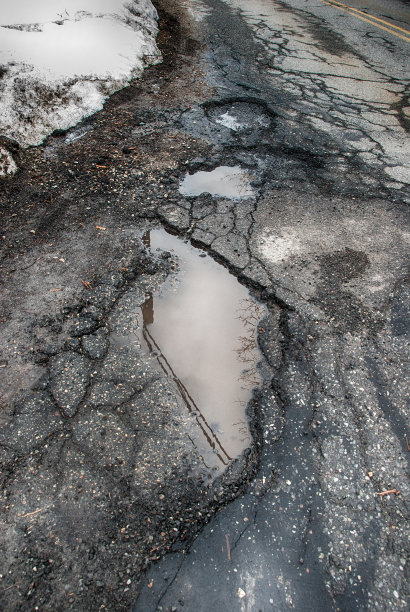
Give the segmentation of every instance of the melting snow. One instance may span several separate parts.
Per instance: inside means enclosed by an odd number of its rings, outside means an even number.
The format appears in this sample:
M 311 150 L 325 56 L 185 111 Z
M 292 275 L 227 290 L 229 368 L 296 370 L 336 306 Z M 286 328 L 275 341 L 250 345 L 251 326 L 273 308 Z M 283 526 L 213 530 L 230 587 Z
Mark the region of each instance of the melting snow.
M 35 0 L 15 0 L 2 8 L 0 19 L 0 133 L 19 142 L 23 146 L 40 144 L 56 128 L 67 129 L 101 108 L 109 95 L 127 85 L 131 79 L 141 74 L 145 66 L 159 61 L 160 54 L 155 41 L 157 30 L 157 12 L 149 0 Z
M 235 131 L 236 131 L 242 127 L 242 125 L 237 119 L 235 116 L 229 114 L 229 112 L 226 112 L 216 119 L 216 122 L 221 124 Z
M 0 176 L 5 176 L 14 174 L 17 170 L 17 166 L 11 154 L 4 148 L 0 146 Z
M 197 22 L 201 22 L 208 16 L 212 13 L 212 9 L 208 7 L 200 0 L 183 0 L 183 5 Z

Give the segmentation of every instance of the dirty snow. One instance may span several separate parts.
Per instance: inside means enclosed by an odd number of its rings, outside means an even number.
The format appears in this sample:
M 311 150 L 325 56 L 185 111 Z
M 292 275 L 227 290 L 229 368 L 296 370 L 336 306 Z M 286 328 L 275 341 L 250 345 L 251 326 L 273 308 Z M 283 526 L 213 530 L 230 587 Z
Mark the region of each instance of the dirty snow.
M 242 124 L 238 121 L 236 117 L 226 112 L 216 119 L 216 122 L 221 124 L 235 131 L 236 131 L 242 127 Z
M 186 10 L 191 14 L 195 21 L 200 22 L 204 20 L 208 16 L 212 13 L 212 9 L 208 7 L 200 0 L 183 0 L 183 5 Z
M 17 165 L 14 160 L 11 154 L 4 147 L 0 146 L 0 176 L 6 176 L 14 174 L 17 170 Z
M 0 134 L 16 140 L 23 146 L 38 145 L 56 128 L 67 129 L 101 108 L 109 95 L 128 84 L 132 78 L 140 75 L 145 66 L 159 61 L 160 54 L 155 41 L 157 30 L 157 12 L 149 0 L 36 0 L 16 0 L 2 8 L 0 16 Z

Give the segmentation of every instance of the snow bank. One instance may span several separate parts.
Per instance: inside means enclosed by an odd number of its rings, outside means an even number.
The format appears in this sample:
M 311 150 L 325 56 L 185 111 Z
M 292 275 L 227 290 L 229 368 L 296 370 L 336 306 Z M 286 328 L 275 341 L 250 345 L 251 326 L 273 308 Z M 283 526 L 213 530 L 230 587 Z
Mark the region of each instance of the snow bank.
M 160 54 L 155 41 L 157 31 L 157 12 L 149 0 L 16 0 L 12 0 L 0 11 L 0 134 L 16 140 L 23 146 L 38 145 L 56 128 L 67 129 L 101 108 L 109 95 L 127 85 L 132 78 L 140 75 L 146 65 L 159 62 Z

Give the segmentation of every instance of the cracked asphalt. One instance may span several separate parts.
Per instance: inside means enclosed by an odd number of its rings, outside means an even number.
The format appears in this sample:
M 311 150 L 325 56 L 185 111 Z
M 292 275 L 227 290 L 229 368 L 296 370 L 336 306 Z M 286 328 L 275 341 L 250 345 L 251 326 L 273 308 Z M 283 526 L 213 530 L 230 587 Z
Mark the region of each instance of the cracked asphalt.
M 159 43 L 165 59 L 127 89 L 113 96 L 102 111 L 66 133 L 54 133 L 42 146 L 18 151 L 19 174 L 2 182 L 0 353 L 1 573 L 0 600 L 5 610 L 26 610 L 227 610 L 406 610 L 408 598 L 408 236 L 409 161 L 408 41 L 341 9 L 341 3 L 287 1 L 197 0 L 161 3 Z M 141 240 L 145 231 L 160 225 L 190 239 L 236 275 L 269 310 L 258 326 L 262 381 L 248 407 L 253 445 L 219 477 L 205 473 L 191 435 L 196 426 L 169 380 L 156 369 L 138 342 L 138 308 L 179 267 L 176 255 L 149 252 Z M 249 174 L 255 197 L 233 200 L 205 193 L 191 198 L 177 189 L 187 173 L 239 165 Z M 354 3 L 355 8 L 408 31 L 409 9 L 403 2 Z

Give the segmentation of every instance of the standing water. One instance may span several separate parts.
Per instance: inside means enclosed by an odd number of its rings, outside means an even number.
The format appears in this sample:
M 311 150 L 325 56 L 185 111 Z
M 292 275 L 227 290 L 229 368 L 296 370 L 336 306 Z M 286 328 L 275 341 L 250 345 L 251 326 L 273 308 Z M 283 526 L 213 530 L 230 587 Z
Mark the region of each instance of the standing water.
M 142 307 L 143 318 L 142 343 L 156 359 L 159 366 L 174 382 L 177 390 L 189 413 L 194 415 L 198 426 L 194 442 L 206 467 L 221 471 L 250 445 L 250 435 L 246 413 L 246 407 L 254 389 L 262 382 L 256 366 L 261 357 L 256 338 L 256 325 L 265 313 L 264 307 L 253 299 L 246 288 L 221 265 L 201 251 L 162 230 L 155 230 L 145 235 L 144 240 L 154 251 L 159 248 L 172 252 L 178 257 L 180 267 L 177 277 L 166 281 L 159 292 L 150 297 Z
M 197 196 L 203 193 L 209 193 L 214 196 L 219 196 L 234 199 L 254 197 L 255 193 L 250 184 L 251 177 L 247 171 L 238 166 L 220 166 L 211 171 L 199 171 L 191 175 L 187 174 L 181 183 L 179 190 L 181 194 L 188 196 Z

